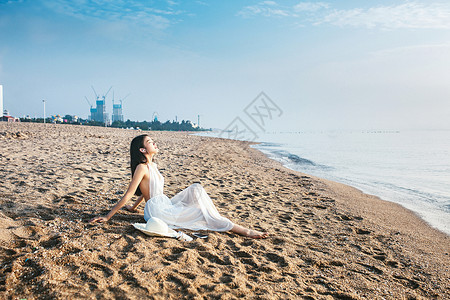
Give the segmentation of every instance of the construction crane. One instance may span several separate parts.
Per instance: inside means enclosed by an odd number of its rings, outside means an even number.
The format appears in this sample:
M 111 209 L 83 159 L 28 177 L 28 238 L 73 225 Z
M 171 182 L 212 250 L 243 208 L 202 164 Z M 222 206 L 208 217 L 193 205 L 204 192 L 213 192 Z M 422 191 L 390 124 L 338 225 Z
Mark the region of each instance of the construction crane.
M 93 86 L 91 84 L 91 87 L 96 97 L 96 100 L 99 100 L 100 98 L 100 97 L 96 92 Z M 101 100 L 105 100 L 106 97 L 112 88 L 112 86 L 111 86 L 108 91 L 107 91 L 105 95 L 102 96 L 103 99 Z
M 96 101 L 97 99 L 98 101 L 99 97 L 95 90 L 93 86 L 91 84 L 91 87 L 96 97 Z
M 85 97 L 85 98 L 87 102 L 90 106 L 91 109 L 93 106 L 86 96 Z
M 125 98 L 119 99 L 120 103 L 120 105 L 122 105 L 124 101 L 127 97 L 131 95 L 129 92 L 129 94 L 124 97 Z M 113 100 L 113 106 L 115 104 L 114 101 L 114 90 L 113 92 L 113 98 L 112 102 Z
M 130 92 L 129 94 L 125 96 L 125 97 L 120 100 L 121 105 L 123 101 L 129 96 L 130 96 Z
M 112 85 L 107 92 L 103 97 L 103 99 L 104 101 L 106 97 L 112 88 Z
M 99 96 L 93 86 L 91 84 L 91 87 L 95 95 L 96 99 L 96 106 L 94 109 L 91 103 L 88 101 L 91 107 L 90 112 L 90 119 L 94 121 L 100 122 L 105 124 L 105 126 L 108 124 L 109 120 L 108 115 L 106 112 L 106 100 L 105 100 L 112 88 L 112 85 L 109 89 L 103 96 Z M 88 100 L 86 96 L 86 100 Z

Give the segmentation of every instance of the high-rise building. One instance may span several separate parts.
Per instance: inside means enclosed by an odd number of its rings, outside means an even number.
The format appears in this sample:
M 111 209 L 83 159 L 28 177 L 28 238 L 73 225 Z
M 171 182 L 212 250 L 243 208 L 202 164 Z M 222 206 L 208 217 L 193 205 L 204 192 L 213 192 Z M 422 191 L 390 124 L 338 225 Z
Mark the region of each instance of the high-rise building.
M 109 122 L 109 118 L 107 113 L 106 112 L 106 105 L 105 96 L 101 97 L 97 97 L 96 104 L 96 108 L 91 108 L 90 110 L 91 114 L 90 119 L 94 121 L 96 121 L 107 124 Z
M 110 123 L 108 114 L 106 112 L 106 97 L 111 89 L 113 87 L 110 87 L 110 88 L 106 94 L 102 96 L 99 96 L 96 92 L 93 86 L 91 86 L 94 93 L 96 97 L 96 106 L 94 109 L 86 96 L 85 98 L 91 106 L 90 111 L 91 114 L 89 119 L 93 121 L 95 121 L 109 125 Z
M 122 104 L 122 100 L 120 103 L 121 104 L 114 104 L 114 101 L 113 104 L 113 109 L 112 122 L 117 121 L 123 122 Z

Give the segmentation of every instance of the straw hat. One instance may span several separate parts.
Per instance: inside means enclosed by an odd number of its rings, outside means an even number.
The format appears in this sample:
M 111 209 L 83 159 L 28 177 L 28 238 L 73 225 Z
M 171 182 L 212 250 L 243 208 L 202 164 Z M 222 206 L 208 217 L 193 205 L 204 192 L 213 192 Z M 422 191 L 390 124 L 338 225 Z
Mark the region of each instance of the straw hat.
M 134 223 L 133 226 L 137 229 L 148 235 L 153 236 L 160 236 L 176 238 L 183 241 L 191 241 L 192 238 L 185 234 L 181 232 L 177 232 L 169 227 L 164 221 L 158 218 L 154 217 L 150 217 L 146 224 L 140 223 Z

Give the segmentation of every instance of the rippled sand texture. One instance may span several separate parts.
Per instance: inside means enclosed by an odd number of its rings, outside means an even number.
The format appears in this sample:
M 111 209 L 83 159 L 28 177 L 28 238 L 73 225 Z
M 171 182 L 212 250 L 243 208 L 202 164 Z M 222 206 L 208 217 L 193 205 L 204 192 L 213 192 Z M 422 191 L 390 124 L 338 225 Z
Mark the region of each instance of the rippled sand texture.
M 429 227 L 408 211 L 398 206 L 361 193 L 355 189 L 288 170 L 242 142 L 193 136 L 178 132 L 150 132 L 161 150 L 156 161 L 166 180 L 165 192 L 171 196 L 195 182 L 201 182 L 222 214 L 239 224 L 270 232 L 271 237 L 265 240 L 254 240 L 229 233 L 209 232 L 208 239 L 196 239 L 192 242 L 180 242 L 173 239 L 148 237 L 133 228 L 130 223 L 143 222 L 143 205 L 136 214 L 122 210 L 106 224 L 87 224 L 88 219 L 100 214 L 106 214 L 121 197 L 130 179 L 128 150 L 130 141 L 139 132 L 119 129 L 42 124 L 0 124 L 0 209 L 0 298 L 96 299 L 111 298 L 127 299 L 158 298 L 178 299 L 182 297 L 196 299 L 209 298 L 290 299 L 431 298 L 450 299 L 449 268 L 449 237 Z

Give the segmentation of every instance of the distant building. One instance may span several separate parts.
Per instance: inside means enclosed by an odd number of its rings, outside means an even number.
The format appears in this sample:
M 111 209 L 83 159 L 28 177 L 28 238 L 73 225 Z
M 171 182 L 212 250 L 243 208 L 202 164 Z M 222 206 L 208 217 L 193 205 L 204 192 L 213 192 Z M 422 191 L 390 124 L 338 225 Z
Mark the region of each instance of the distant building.
M 91 108 L 90 110 L 91 114 L 90 119 L 91 120 L 107 124 L 109 123 L 109 118 L 107 113 L 106 112 L 106 105 L 105 96 L 101 97 L 103 98 L 97 97 L 96 104 L 96 108 Z
M 50 118 L 52 118 L 52 122 L 55 123 L 61 123 L 63 122 L 63 118 L 59 115 L 54 115 Z
M 20 122 L 20 120 L 21 119 L 10 116 L 8 110 L 5 109 L 3 112 L 3 117 L 2 115 L 1 121 L 10 122 Z
M 11 116 L 2 116 L 2 120 L 0 121 L 9 122 L 20 122 L 20 119 L 19 121 L 15 120 L 17 119 Z
M 62 117 L 62 122 L 65 123 L 78 123 L 79 119 L 79 117 L 75 115 L 64 115 L 66 116 Z
M 113 103 L 113 109 L 112 122 L 117 121 L 123 122 L 122 104 L 123 103 L 118 104 L 114 104 L 114 101 Z

